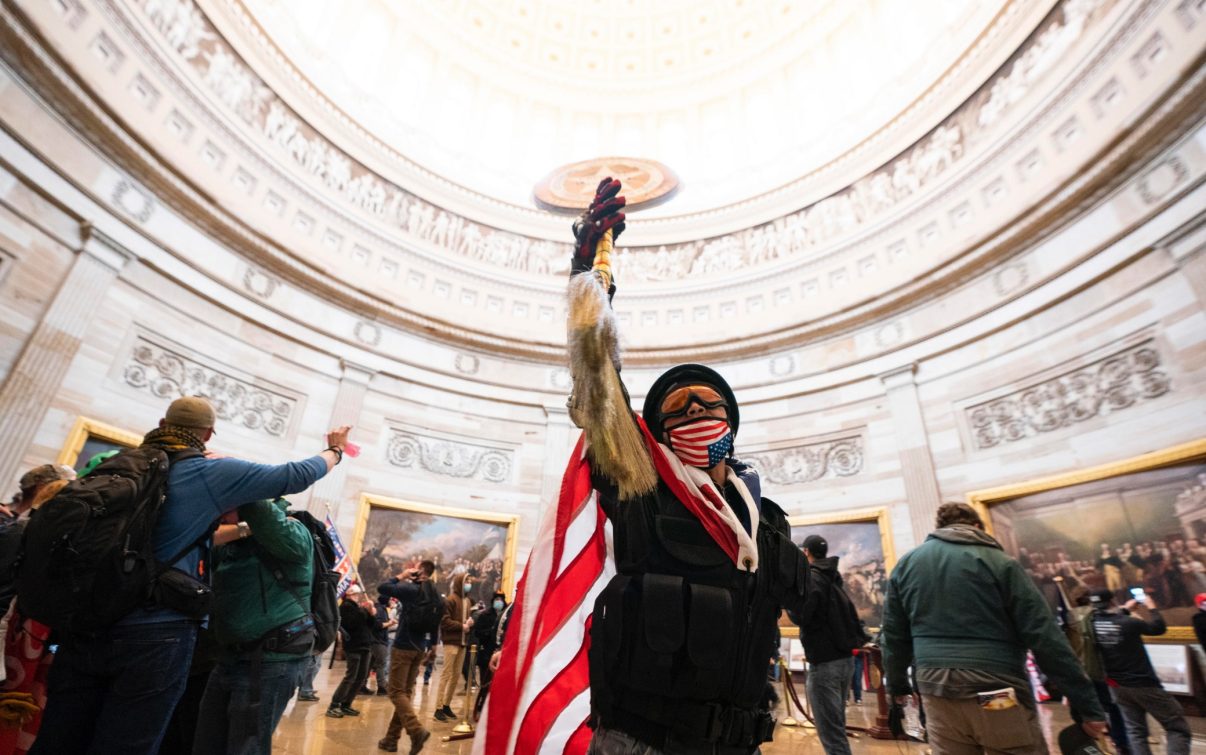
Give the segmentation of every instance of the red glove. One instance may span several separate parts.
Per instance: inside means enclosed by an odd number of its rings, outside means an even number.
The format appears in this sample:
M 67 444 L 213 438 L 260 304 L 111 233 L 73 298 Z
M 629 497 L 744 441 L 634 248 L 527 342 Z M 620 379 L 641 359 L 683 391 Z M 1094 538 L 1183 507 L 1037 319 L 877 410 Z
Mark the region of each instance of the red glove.
M 597 187 L 596 194 L 590 205 L 576 221 L 573 226 L 574 234 L 577 241 L 572 267 L 571 274 L 590 270 L 593 266 L 596 244 L 609 228 L 613 233 L 613 241 L 618 239 L 625 227 L 625 214 L 620 210 L 626 205 L 626 199 L 622 196 L 617 196 L 621 188 L 621 182 L 609 177 L 603 179 Z

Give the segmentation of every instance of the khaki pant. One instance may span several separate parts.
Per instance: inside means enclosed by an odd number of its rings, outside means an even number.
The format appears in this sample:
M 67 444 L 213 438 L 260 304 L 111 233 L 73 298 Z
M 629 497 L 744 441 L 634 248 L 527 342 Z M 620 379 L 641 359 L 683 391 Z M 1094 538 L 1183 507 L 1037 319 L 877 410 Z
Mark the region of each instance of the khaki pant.
M 979 755 L 984 752 L 990 755 L 1004 754 L 1013 755 L 1047 755 L 1048 749 L 1040 728 L 1036 710 L 1021 704 L 1005 710 L 983 710 L 975 698 L 954 699 L 923 695 L 928 739 L 934 755 Z
M 417 650 L 402 650 L 392 647 L 388 684 L 389 697 L 394 707 L 394 712 L 389 724 L 384 740 L 392 744 L 396 744 L 404 727 L 412 739 L 425 730 L 414 711 L 413 700 L 416 681 L 422 667 L 425 652 Z
M 437 707 L 450 706 L 462 674 L 462 668 L 464 661 L 465 647 L 445 644 L 443 656 L 443 668 L 439 684 L 439 690 L 437 698 Z

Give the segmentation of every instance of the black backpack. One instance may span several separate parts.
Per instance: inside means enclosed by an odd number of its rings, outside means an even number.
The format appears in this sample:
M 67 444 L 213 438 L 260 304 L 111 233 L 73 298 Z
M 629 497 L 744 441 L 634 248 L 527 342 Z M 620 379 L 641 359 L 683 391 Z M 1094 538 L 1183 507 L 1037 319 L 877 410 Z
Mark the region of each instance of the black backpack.
M 31 515 L 22 538 L 21 554 L 17 562 L 17 600 L 21 614 L 63 633 L 93 634 L 108 628 L 137 608 L 154 604 L 157 584 L 174 563 L 199 544 L 195 541 L 174 557 L 161 563 L 154 556 L 153 534 L 165 499 L 170 463 L 201 455 L 192 448 L 171 454 L 152 446 L 125 450 L 100 464 L 89 476 L 72 481 Z
M 420 593 L 418 600 L 406 610 L 405 617 L 408 630 L 412 635 L 431 634 L 434 639 L 439 630 L 446 605 L 431 580 L 427 579 L 419 583 Z
M 322 653 L 333 644 L 339 632 L 340 622 L 338 588 L 343 576 L 333 569 L 336 563 L 336 550 L 323 522 L 305 510 L 289 511 L 288 516 L 305 526 L 312 539 L 313 569 L 310 604 L 303 607 L 314 621 L 315 639 L 313 649 L 314 654 Z M 272 570 L 274 578 L 300 603 L 300 598 L 289 583 L 279 565 L 263 551 L 258 551 L 258 555 Z

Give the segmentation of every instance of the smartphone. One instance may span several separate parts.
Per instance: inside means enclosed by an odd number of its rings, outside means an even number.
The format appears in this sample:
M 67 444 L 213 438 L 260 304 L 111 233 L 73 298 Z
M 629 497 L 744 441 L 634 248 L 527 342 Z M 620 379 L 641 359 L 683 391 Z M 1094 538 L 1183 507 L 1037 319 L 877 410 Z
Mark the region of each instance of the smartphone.
M 1130 592 L 1134 600 L 1140 603 L 1146 602 L 1147 598 L 1144 589 L 1141 587 L 1130 588 Z

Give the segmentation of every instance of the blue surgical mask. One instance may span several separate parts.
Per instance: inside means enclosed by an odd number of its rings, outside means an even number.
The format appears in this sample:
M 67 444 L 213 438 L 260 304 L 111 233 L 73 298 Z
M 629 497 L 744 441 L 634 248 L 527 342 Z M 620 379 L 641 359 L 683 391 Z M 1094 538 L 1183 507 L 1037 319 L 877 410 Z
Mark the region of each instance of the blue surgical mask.
M 467 595 L 468 594 L 470 593 L 472 586 L 469 584 L 464 584 L 463 587 L 463 593 Z
M 494 610 L 499 611 L 503 609 L 505 604 L 502 600 L 497 600 L 493 602 L 493 606 Z

